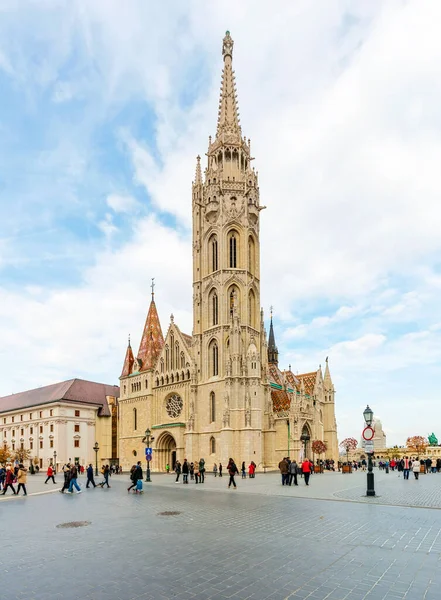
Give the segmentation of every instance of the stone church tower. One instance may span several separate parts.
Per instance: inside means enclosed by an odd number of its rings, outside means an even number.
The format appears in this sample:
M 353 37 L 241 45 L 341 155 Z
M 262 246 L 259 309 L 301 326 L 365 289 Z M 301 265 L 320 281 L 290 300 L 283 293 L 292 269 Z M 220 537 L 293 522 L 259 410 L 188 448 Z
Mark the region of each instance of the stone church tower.
M 163 471 L 168 463 L 172 469 L 177 459 L 195 461 L 204 456 L 210 469 L 215 462 L 226 465 L 231 455 L 238 463 L 255 461 L 258 470 L 275 468 L 282 457 L 289 455 L 299 459 L 303 453 L 311 457 L 312 440 L 318 439 L 326 442 L 329 449 L 326 458 L 338 458 L 337 436 L 334 409 L 334 389 L 327 362 L 324 379 L 321 368 L 301 375 L 279 369 L 279 357 L 271 314 L 268 345 L 260 301 L 260 212 L 264 207 L 260 205 L 258 177 L 252 165 L 250 141 L 243 136 L 240 125 L 233 67 L 233 41 L 228 31 L 222 42 L 223 68 L 216 136 L 209 139 L 206 165 L 203 173 L 199 155 L 192 190 L 193 258 L 193 335 L 182 333 L 171 315 L 168 331 L 163 336 L 153 293 L 138 352 L 135 358 L 129 341 L 121 376 L 120 411 L 120 462 L 126 470 L 144 454 L 144 429 L 149 428 L 154 436 L 152 470 Z
M 234 72 L 232 67 L 233 41 L 227 31 L 222 48 L 224 64 L 216 135 L 214 141 L 210 136 L 207 154 L 208 163 L 202 178 L 200 156 L 197 160 L 192 202 L 193 222 L 193 354 L 195 363 L 194 386 L 191 396 L 192 407 L 196 410 L 191 417 L 192 428 L 210 437 L 219 438 L 221 446 L 246 459 L 261 462 L 263 453 L 263 429 L 266 388 L 262 384 L 266 377 L 265 360 L 262 366 L 262 357 L 266 358 L 265 337 L 260 316 L 259 191 L 257 174 L 251 166 L 252 161 L 250 143 L 242 134 L 239 118 Z

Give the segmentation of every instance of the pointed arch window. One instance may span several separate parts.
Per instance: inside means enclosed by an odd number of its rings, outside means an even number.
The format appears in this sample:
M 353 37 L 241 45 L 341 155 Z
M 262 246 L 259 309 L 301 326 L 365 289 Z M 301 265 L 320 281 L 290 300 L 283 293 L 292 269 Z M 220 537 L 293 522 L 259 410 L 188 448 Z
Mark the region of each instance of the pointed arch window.
M 218 325 L 218 297 L 216 291 L 212 294 L 212 325 Z
M 179 342 L 176 342 L 175 347 L 175 363 L 174 368 L 178 369 L 179 367 L 179 363 L 180 351 Z
M 255 271 L 255 245 L 254 240 L 252 236 L 250 236 L 248 242 L 248 269 L 250 273 L 254 273 Z
M 215 393 L 211 391 L 210 396 L 210 422 L 215 422 L 216 418 L 216 402 Z
M 168 346 L 166 347 L 165 356 L 166 354 L 165 367 L 165 368 L 167 372 L 170 368 L 170 354 Z
M 133 410 L 133 426 L 134 430 L 137 430 L 137 410 L 135 407 Z
M 217 237 L 218 236 L 214 235 L 210 238 L 209 246 L 210 260 L 210 264 L 211 272 L 218 270 L 218 242 Z
M 249 324 L 251 327 L 255 327 L 255 296 L 253 290 L 250 290 L 248 298 L 248 308 Z
M 160 363 L 160 370 L 162 374 L 164 371 L 164 360 L 165 359 L 161 358 Z
M 216 450 L 216 444 L 215 439 L 216 438 L 212 437 L 210 439 L 210 454 L 215 454 Z
M 184 352 L 181 352 L 181 368 L 184 368 L 185 366 L 185 357 Z
M 228 240 L 229 256 L 229 268 L 237 268 L 237 235 L 235 231 L 234 231 L 229 234 Z
M 174 337 L 173 332 L 170 337 L 170 368 L 173 369 L 174 365 Z
M 210 346 L 209 351 L 210 355 L 210 365 L 211 375 L 213 376 L 217 376 L 219 372 L 218 365 L 219 365 L 218 358 L 219 358 L 218 351 L 218 346 L 216 341 L 213 341 Z

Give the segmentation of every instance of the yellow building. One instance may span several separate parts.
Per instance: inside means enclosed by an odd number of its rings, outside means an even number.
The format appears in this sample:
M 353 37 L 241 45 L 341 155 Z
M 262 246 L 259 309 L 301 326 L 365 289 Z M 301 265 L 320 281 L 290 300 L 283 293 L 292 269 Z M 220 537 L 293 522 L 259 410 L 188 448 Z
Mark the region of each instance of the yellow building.
M 288 455 L 298 459 L 304 452 L 312 458 L 311 443 L 315 438 L 324 441 L 328 447 L 327 457 L 337 460 L 338 450 L 335 414 L 335 393 L 327 361 L 324 377 L 321 369 L 301 375 L 279 370 L 272 315 L 268 342 L 260 302 L 260 213 L 264 207 L 260 205 L 258 176 L 252 165 L 250 142 L 243 136 L 239 122 L 234 73 L 232 68 L 233 40 L 227 31 L 222 48 L 224 64 L 216 136 L 210 138 L 204 175 L 198 155 L 192 192 L 193 244 L 193 332 L 191 336 L 182 333 L 172 317 L 164 339 L 153 294 L 138 353 L 135 358 L 129 341 L 121 377 L 119 457 L 125 470 L 144 455 L 144 431 L 148 426 L 154 436 L 152 470 L 164 470 L 167 463 L 172 467 L 176 460 L 205 458 L 208 468 L 219 462 L 226 465 L 230 456 L 238 462 L 254 461 L 259 469 L 276 467 L 281 458 Z

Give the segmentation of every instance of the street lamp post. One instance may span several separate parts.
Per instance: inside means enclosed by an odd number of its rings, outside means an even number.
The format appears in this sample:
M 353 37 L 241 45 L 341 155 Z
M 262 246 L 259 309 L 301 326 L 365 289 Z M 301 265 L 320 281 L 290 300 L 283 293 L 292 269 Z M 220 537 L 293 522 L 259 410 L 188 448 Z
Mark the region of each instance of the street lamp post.
M 305 434 L 307 433 L 301 435 L 300 440 L 303 442 L 304 446 L 304 460 L 306 457 L 306 449 L 307 443 L 310 439 L 310 438 L 309 434 Z
M 375 496 L 374 479 L 373 467 L 372 456 L 372 451 L 368 453 L 368 462 L 367 483 L 367 487 L 366 496 Z M 364 411 L 363 414 L 366 424 L 369 428 L 372 424 L 373 420 L 373 413 L 372 409 L 368 405 Z
M 57 463 L 56 461 L 57 457 L 57 453 L 58 452 L 54 451 L 54 472 L 56 475 L 57 471 Z
M 151 432 L 149 428 L 147 428 L 145 432 L 145 438 L 146 448 L 150 447 L 151 440 L 154 438 L 151 438 Z M 147 460 L 146 477 L 146 482 L 151 482 L 150 473 L 150 460 Z M 146 455 L 146 460 L 147 458 L 147 453 Z
M 96 455 L 95 476 L 98 476 L 98 464 L 97 459 L 99 448 L 98 442 L 95 442 L 95 444 L 93 448 L 95 452 Z

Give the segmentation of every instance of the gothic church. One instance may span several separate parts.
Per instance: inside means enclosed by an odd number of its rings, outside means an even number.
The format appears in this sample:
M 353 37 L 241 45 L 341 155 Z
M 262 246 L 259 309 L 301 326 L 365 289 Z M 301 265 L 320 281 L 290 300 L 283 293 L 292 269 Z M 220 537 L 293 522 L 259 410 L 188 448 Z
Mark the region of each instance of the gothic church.
M 334 389 L 327 360 L 324 377 L 321 369 L 300 375 L 280 370 L 272 320 L 268 340 L 260 304 L 260 249 L 259 226 L 261 206 L 259 196 L 258 176 L 251 164 L 250 142 L 242 134 L 239 120 L 234 72 L 232 68 L 233 41 L 228 31 L 223 40 L 223 57 L 224 63 L 216 137 L 209 139 L 206 168 L 203 175 L 198 155 L 192 191 L 193 247 L 193 331 L 191 336 L 182 333 L 172 317 L 164 339 L 152 288 L 152 297 L 138 352 L 134 355 L 129 341 L 121 376 L 119 447 L 120 464 L 126 469 L 144 456 L 144 431 L 149 427 L 154 437 L 152 471 L 164 471 L 167 463 L 172 467 L 176 460 L 205 458 L 208 469 L 215 463 L 227 464 L 230 455 L 239 463 L 254 461 L 259 471 L 275 468 L 282 457 L 300 458 L 305 454 L 312 458 L 311 444 L 313 440 L 323 440 L 327 446 L 326 458 L 338 459 Z

